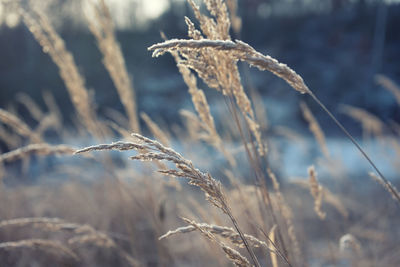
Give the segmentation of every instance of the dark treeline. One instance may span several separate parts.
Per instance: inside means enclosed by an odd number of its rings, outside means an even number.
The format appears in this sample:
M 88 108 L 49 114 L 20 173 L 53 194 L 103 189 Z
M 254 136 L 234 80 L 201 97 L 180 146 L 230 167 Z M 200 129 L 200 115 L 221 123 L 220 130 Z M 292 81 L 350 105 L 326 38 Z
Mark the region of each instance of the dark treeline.
M 400 113 L 392 96 L 374 83 L 375 73 L 383 73 L 399 83 L 400 75 L 398 64 L 400 57 L 400 5 L 383 6 L 372 1 L 330 1 L 326 6 L 304 5 L 300 0 L 285 9 L 282 1 L 269 1 L 249 0 L 239 2 L 239 14 L 242 19 L 242 31 L 240 36 L 235 36 L 249 43 L 259 50 L 276 58 L 292 67 L 302 75 L 308 85 L 313 88 L 329 106 L 337 107 L 337 103 L 344 103 L 367 108 L 383 119 L 399 119 Z M 121 44 L 127 65 L 137 92 L 139 110 L 152 114 L 162 114 L 165 120 L 175 120 L 177 109 L 170 109 L 159 104 L 168 99 L 183 107 L 191 104 L 185 86 L 171 58 L 167 56 L 155 61 L 147 50 L 148 46 L 161 40 L 159 32 L 164 31 L 169 38 L 186 38 L 186 27 L 181 14 L 194 17 L 187 4 L 171 0 L 169 10 L 155 20 L 141 28 L 122 29 L 118 30 L 118 39 Z M 43 104 L 42 90 L 52 91 L 63 110 L 73 110 L 57 68 L 22 23 L 12 29 L 3 24 L 0 31 L 0 107 L 6 108 L 13 103 L 17 92 L 27 92 L 38 104 Z M 101 61 L 101 55 L 92 36 L 84 23 L 71 23 L 71 17 L 62 14 L 65 10 L 66 2 L 52 8 L 53 16 L 64 20 L 58 28 L 86 80 L 87 87 L 94 90 L 96 103 L 101 114 L 108 106 L 122 110 L 117 93 Z M 270 76 L 251 70 L 250 75 L 252 82 L 262 93 L 279 99 L 284 83 Z M 22 116 L 27 112 L 21 109 Z M 293 93 L 292 98 L 299 97 Z

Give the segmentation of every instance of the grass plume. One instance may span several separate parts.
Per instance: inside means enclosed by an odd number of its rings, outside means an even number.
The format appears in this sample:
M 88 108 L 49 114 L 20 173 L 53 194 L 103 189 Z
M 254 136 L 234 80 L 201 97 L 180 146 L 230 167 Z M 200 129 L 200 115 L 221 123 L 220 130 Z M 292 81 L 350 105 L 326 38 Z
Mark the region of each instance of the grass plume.
M 135 156 L 131 156 L 130 159 L 144 161 L 167 161 L 175 164 L 176 169 L 159 170 L 160 173 L 177 178 L 183 178 L 188 179 L 189 184 L 199 187 L 205 194 L 206 199 L 229 217 L 253 260 L 256 266 L 260 266 L 257 259 L 249 245 L 236 220 L 232 213 L 231 209 L 228 204 L 220 182 L 216 180 L 208 173 L 201 172 L 199 169 L 195 168 L 191 161 L 187 160 L 178 153 L 172 149 L 164 146 L 158 142 L 145 137 L 139 134 L 131 134 L 140 142 L 120 142 L 107 145 L 98 145 L 84 148 L 75 152 L 77 154 L 99 150 L 119 150 L 123 151 L 130 150 L 135 150 L 140 153 Z M 142 153 L 141 151 L 147 151 Z

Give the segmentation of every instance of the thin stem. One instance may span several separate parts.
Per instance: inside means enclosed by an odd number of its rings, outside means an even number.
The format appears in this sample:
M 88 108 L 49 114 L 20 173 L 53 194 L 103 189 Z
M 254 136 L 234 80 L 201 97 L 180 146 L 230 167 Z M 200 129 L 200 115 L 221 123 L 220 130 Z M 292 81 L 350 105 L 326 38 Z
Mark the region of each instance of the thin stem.
M 249 163 L 252 165 L 257 185 L 261 187 L 261 194 L 263 198 L 264 203 L 272 203 L 270 198 L 268 192 L 265 182 L 265 178 L 262 171 L 258 161 L 254 159 L 251 153 L 249 148 L 239 120 L 232 95 L 225 96 L 225 102 L 229 109 L 231 114 L 234 119 L 239 131 L 244 147 L 248 157 Z M 275 215 L 275 213 L 271 204 L 270 205 L 266 204 L 271 216 L 272 216 L 273 222 L 277 227 L 278 238 L 282 246 L 284 253 L 279 252 L 287 257 L 287 252 L 283 237 Z M 258 202 L 258 206 L 261 216 L 263 216 L 262 209 L 260 203 L 260 199 Z M 257 152 L 253 150 L 255 157 L 257 157 Z M 251 139 L 251 134 L 249 134 L 249 135 Z
M 293 267 L 290 263 L 287 257 L 283 254 L 282 253 L 276 245 L 271 239 L 264 231 L 262 228 L 259 228 L 259 229 L 263 234 L 267 240 L 271 243 L 275 250 L 278 254 L 286 263 L 289 267 Z
M 240 229 L 238 224 L 236 220 L 233 216 L 228 206 L 226 208 L 228 212 L 227 213 L 227 214 L 230 218 L 235 228 L 243 242 L 253 261 L 256 267 L 261 267 L 260 263 L 259 263 L 257 258 L 247 241 L 244 235 Z
M 400 203 L 400 196 L 390 183 L 380 171 L 373 162 L 370 158 L 353 137 L 345 128 L 336 118 L 319 99 L 315 96 L 313 92 L 309 91 L 308 93 L 314 100 L 328 115 L 335 123 L 345 134 L 350 141 L 354 144 L 364 157 L 378 174 L 393 196 L 395 196 L 396 200 Z

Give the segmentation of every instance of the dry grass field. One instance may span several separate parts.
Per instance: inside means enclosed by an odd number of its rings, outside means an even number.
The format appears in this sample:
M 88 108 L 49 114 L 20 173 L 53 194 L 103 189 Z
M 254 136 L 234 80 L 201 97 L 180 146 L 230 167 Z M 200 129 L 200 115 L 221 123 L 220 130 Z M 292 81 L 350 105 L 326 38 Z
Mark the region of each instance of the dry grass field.
M 182 124 L 167 126 L 137 109 L 139 102 L 118 41 L 110 12 L 104 0 L 92 0 L 86 21 L 102 55 L 102 61 L 112 81 L 124 109 L 124 114 L 115 110 L 110 117 L 99 116 L 94 98 L 71 53 L 45 13 L 36 5 L 15 5 L 26 27 L 57 67 L 74 108 L 73 127 L 65 127 L 62 110 L 50 91 L 43 94 L 44 110 L 28 94 L 20 94 L 16 100 L 29 111 L 29 123 L 13 109 L 0 109 L 0 139 L 7 151 L 0 156 L 0 266 L 322 266 L 400 266 L 400 197 L 396 187 L 400 180 L 386 178 L 371 158 L 382 158 L 398 172 L 400 164 L 400 125 L 395 122 L 388 124 L 366 110 L 350 106 L 342 106 L 340 110 L 362 126 L 364 135 L 378 144 L 380 155 L 372 154 L 364 150 L 318 99 L 318 94 L 295 70 L 276 59 L 255 50 L 251 45 L 230 36 L 241 31 L 241 18 L 237 16 L 236 0 L 205 0 L 201 7 L 189 0 L 194 16 L 181 18 L 187 27 L 187 39 L 179 39 L 161 34 L 160 42 L 149 47 L 149 57 L 172 56 L 185 83 L 193 105 L 193 110 L 180 110 Z M 285 177 L 283 169 L 291 167 L 276 163 L 279 152 L 271 133 L 278 133 L 289 144 L 308 146 L 302 135 L 287 127 L 271 129 L 266 118 L 265 108 L 272 117 L 275 112 L 256 99 L 258 94 L 242 85 L 243 69 L 250 66 L 284 80 L 304 100 L 298 103 L 301 114 L 309 126 L 308 137 L 314 138 L 319 150 L 318 160 L 309 166 L 304 166 L 303 177 Z M 310 105 L 325 112 L 327 120 L 339 127 L 352 150 L 370 166 L 361 177 L 348 175 L 341 159 L 333 156 L 323 128 L 311 111 Z M 376 82 L 391 93 L 400 106 L 400 87 L 385 75 L 376 76 Z M 210 92 L 217 93 L 225 108 L 225 113 L 213 112 L 206 97 Z M 172 101 L 163 104 L 170 109 L 176 108 Z

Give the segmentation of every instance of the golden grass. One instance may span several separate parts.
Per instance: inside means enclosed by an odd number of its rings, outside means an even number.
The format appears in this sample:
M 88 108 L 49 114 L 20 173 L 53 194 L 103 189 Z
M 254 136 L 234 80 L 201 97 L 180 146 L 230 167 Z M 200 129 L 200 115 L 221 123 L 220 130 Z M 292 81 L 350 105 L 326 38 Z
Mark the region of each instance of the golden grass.
M 346 105 L 342 105 L 341 110 L 346 114 L 351 117 L 355 120 L 361 123 L 363 130 L 363 131 L 367 136 L 371 136 L 374 135 L 378 137 L 382 136 L 383 132 L 386 128 L 384 124 L 379 118 L 363 109 Z
M 53 256 L 63 263 L 81 266 L 206 266 L 210 265 L 263 266 L 306 266 L 318 259 L 326 265 L 335 265 L 340 259 L 355 265 L 370 261 L 379 266 L 394 266 L 400 259 L 397 255 L 398 244 L 387 237 L 396 234 L 390 228 L 394 222 L 383 216 L 399 210 L 387 208 L 384 198 L 379 193 L 371 192 L 379 204 L 368 206 L 368 199 L 350 185 L 351 181 L 339 180 L 334 191 L 320 184 L 314 166 L 308 169 L 308 179 L 292 182 L 302 187 L 296 187 L 280 178 L 281 171 L 269 162 L 265 140 L 262 125 L 242 84 L 237 63 L 242 61 L 261 70 L 266 70 L 283 79 L 297 92 L 311 96 L 341 128 L 377 171 L 379 176 L 371 174 L 398 202 L 400 193 L 380 172 L 354 139 L 318 99 L 294 70 L 270 56 L 261 54 L 248 44 L 239 40 L 232 40 L 230 33 L 231 25 L 236 36 L 240 36 L 241 21 L 237 14 L 238 3 L 234 0 L 203 0 L 209 15 L 205 15 L 194 1 L 189 0 L 200 29 L 186 16 L 189 40 L 171 39 L 149 47 L 155 57 L 168 53 L 172 54 L 190 94 L 195 113 L 187 110 L 179 111 L 186 120 L 186 132 L 179 127 L 175 129 L 165 129 L 142 111 L 140 116 L 150 132 L 159 142 L 139 134 L 139 122 L 135 93 L 120 46 L 116 38 L 112 19 L 105 1 L 89 1 L 93 17 L 87 17 L 90 30 L 95 37 L 105 65 L 116 88 L 127 116 L 113 109 L 106 110 L 108 120 L 101 120 L 72 55 L 43 12 L 34 7 L 20 11 L 25 24 L 58 67 L 79 119 L 77 134 L 63 130 L 62 114 L 50 92 L 43 95 L 48 112 L 43 111 L 29 96 L 21 94 L 16 98 L 38 124 L 32 128 L 14 112 L 0 109 L 0 138 L 11 151 L 0 154 L 0 177 L 5 177 L 15 161 L 22 160 L 26 167 L 32 155 L 45 156 L 83 154 L 96 151 L 113 150 L 136 154 L 129 156 L 131 160 L 155 163 L 159 175 L 154 174 L 148 165 L 130 164 L 118 156 L 97 160 L 97 155 L 81 159 L 73 165 L 53 166 L 59 173 L 67 172 L 70 178 L 96 177 L 97 181 L 91 182 L 89 186 L 84 183 L 64 182 L 56 187 L 42 185 L 11 188 L 3 184 L 0 188 L 0 215 L 4 220 L 0 222 L 0 260 L 27 250 L 35 251 L 34 255 L 51 254 L 46 264 L 53 264 Z M 214 162 L 213 154 L 201 154 L 194 145 L 199 140 L 203 140 L 224 156 L 229 166 L 218 164 L 217 170 L 204 171 L 170 147 L 178 139 L 194 153 L 187 155 L 206 162 Z M 97 139 L 116 138 L 108 129 L 112 129 L 125 140 L 107 144 L 98 144 L 77 150 L 70 145 L 51 145 L 46 142 L 46 131 L 54 128 L 61 138 L 83 136 L 88 132 Z M 220 92 L 230 113 L 221 120 L 232 120 L 235 133 L 224 134 L 216 124 L 216 114 L 212 114 L 207 97 L 207 90 L 198 87 L 198 76 L 207 86 Z M 372 114 L 356 108 L 345 106 L 345 112 L 362 123 L 364 130 L 380 139 L 386 132 L 387 126 Z M 330 157 L 323 131 L 307 105 L 301 101 L 301 110 L 326 159 L 333 169 L 337 167 Z M 302 142 L 303 137 L 291 130 L 283 127 L 276 127 L 271 130 L 292 142 Z M 398 98 L 398 87 L 385 76 L 378 76 L 377 81 Z M 228 148 L 231 136 L 241 138 L 243 149 L 238 152 Z M 202 202 L 195 189 L 191 191 L 176 178 L 183 179 L 203 192 L 207 201 Z M 199 231 L 206 240 L 179 234 Z M 159 176 L 170 176 L 175 183 L 164 182 Z M 247 157 L 251 171 L 246 171 L 243 156 Z M 181 222 L 177 217 L 182 217 L 188 226 L 177 227 Z M 252 171 L 256 177 L 255 182 L 248 184 Z M 225 177 L 232 187 L 222 185 Z M 318 249 L 322 250 L 322 254 L 313 254 Z M 181 216 L 197 218 L 192 221 Z
M 312 133 L 317 141 L 320 147 L 323 154 L 326 158 L 329 158 L 329 151 L 326 144 L 325 135 L 322 130 L 318 122 L 307 105 L 304 102 L 300 102 L 300 106 L 303 113 L 304 118 L 306 119 L 309 125 L 309 128 Z
M 148 49 L 153 51 L 153 57 L 157 57 L 169 52 L 179 51 L 186 59 L 185 64 L 190 68 L 194 69 L 203 80 L 211 87 L 221 91 L 225 94 L 229 94 L 222 85 L 213 78 L 219 76 L 212 71 L 218 69 L 217 66 L 206 68 L 204 64 L 199 64 L 199 62 L 206 62 L 206 65 L 212 65 L 212 59 L 207 58 L 204 54 L 222 55 L 231 59 L 230 65 L 240 60 L 247 62 L 250 66 L 254 66 L 262 70 L 266 70 L 285 80 L 291 87 L 302 94 L 308 94 L 324 111 L 334 122 L 359 151 L 377 173 L 384 183 L 390 188 L 391 186 L 388 181 L 371 159 L 354 138 L 318 98 L 307 86 L 300 75 L 286 65 L 267 55 L 263 55 L 247 44 L 240 40 L 232 41 L 226 38 L 221 38 L 218 41 L 218 36 L 213 35 L 208 31 L 216 31 L 217 25 L 212 23 L 208 20 L 201 17 L 198 7 L 194 6 L 196 16 L 200 22 L 204 21 L 211 24 L 201 29 L 214 39 L 202 39 L 197 31 L 192 40 L 174 39 L 150 46 Z M 264 151 L 257 124 L 253 124 L 254 115 L 249 101 L 243 90 L 232 91 L 236 98 L 236 102 L 247 120 L 250 130 L 258 130 L 254 134 L 259 146 L 259 154 L 264 156 Z M 221 73 L 230 71 L 222 68 L 220 68 Z M 400 204 L 400 195 L 395 195 Z M 223 21 L 226 16 L 221 16 Z M 235 82 L 240 81 L 235 78 Z M 392 188 L 391 192 L 396 192 Z M 214 11 L 210 10 L 211 14 Z
M 204 223 L 197 223 L 197 226 L 200 227 L 217 236 L 228 240 L 238 247 L 244 247 L 243 241 L 241 239 L 238 233 L 233 228 L 215 225 Z M 256 238 L 256 237 L 246 234 L 245 236 L 251 246 L 256 248 L 261 247 L 267 251 L 271 251 L 275 253 L 275 250 L 271 244 L 269 245 L 265 242 Z M 178 234 L 189 233 L 198 229 L 195 226 L 191 225 L 190 226 L 180 227 L 174 230 L 170 230 L 159 238 L 160 239 L 168 238 L 174 235 Z
M 226 150 L 223 142 L 215 127 L 214 119 L 210 111 L 210 108 L 203 90 L 199 89 L 197 86 L 197 80 L 195 76 L 191 72 L 188 66 L 183 65 L 184 60 L 179 54 L 178 52 L 171 52 L 172 55 L 185 82 L 189 89 L 189 92 L 192 98 L 192 102 L 194 106 L 198 116 L 201 122 L 201 127 L 205 129 L 208 135 L 200 137 L 212 145 L 221 152 L 233 167 L 237 166 L 236 165 L 236 161 L 234 157 L 229 153 Z M 195 29 L 190 30 L 194 26 L 187 17 L 186 19 L 189 27 L 189 32 Z M 164 39 L 166 39 L 164 35 Z M 190 129 L 191 127 L 187 127 Z
M 53 155 L 72 155 L 77 149 L 64 145 L 57 145 L 53 146 L 48 144 L 32 144 L 27 146 L 19 148 L 14 150 L 0 155 L 0 162 L 9 162 L 25 158 L 31 155 L 38 155 L 42 156 Z
M 33 142 L 41 142 L 41 141 L 40 137 L 36 135 L 33 131 L 28 125 L 13 114 L 5 110 L 1 109 L 0 110 L 0 120 L 3 124 L 7 125 L 20 135 L 29 139 Z
M 43 52 L 48 53 L 53 61 L 59 69 L 60 76 L 62 78 L 70 96 L 71 100 L 77 111 L 79 116 L 86 126 L 89 132 L 93 135 L 99 137 L 102 135 L 97 120 L 95 112 L 93 108 L 92 100 L 86 88 L 84 79 L 78 70 L 78 68 L 72 55 L 66 48 L 63 40 L 57 33 L 44 13 L 31 4 L 32 8 L 28 12 L 21 7 L 19 10 L 25 24 L 35 38 L 43 48 Z
M 225 254 L 230 261 L 234 263 L 234 265 L 240 267 L 245 266 L 243 267 L 248 267 L 252 266 L 247 259 L 243 256 L 237 251 L 229 247 L 224 243 L 218 240 L 214 235 L 214 234 L 209 231 L 207 225 L 205 228 L 203 224 L 199 224 L 194 221 L 188 220 L 190 219 L 183 218 L 183 220 L 192 226 L 202 234 L 208 239 L 217 243 L 222 248 L 225 253 Z
M 236 35 L 239 35 L 241 31 L 242 25 L 242 19 L 237 15 L 238 5 L 238 1 L 236 0 L 227 0 L 226 3 L 227 7 L 228 7 L 232 28 Z
M 29 95 L 22 93 L 18 93 L 16 97 L 17 102 L 21 103 L 30 113 L 30 114 L 36 121 L 40 121 L 43 117 L 44 115 L 41 109 L 34 101 Z
M 31 226 L 37 229 L 50 232 L 63 232 L 72 233 L 75 235 L 67 240 L 67 246 L 55 241 L 38 239 L 29 239 L 16 242 L 10 242 L 0 243 L 0 248 L 7 249 L 27 248 L 49 250 L 55 250 L 54 252 L 67 255 L 77 261 L 80 261 L 79 257 L 73 250 L 83 245 L 89 244 L 108 249 L 113 248 L 119 256 L 120 256 L 128 262 L 130 266 L 139 266 L 139 263 L 128 254 L 119 248 L 117 244 L 108 236 L 106 234 L 96 230 L 92 227 L 86 224 L 84 225 L 67 222 L 58 218 L 35 217 L 33 218 L 21 218 L 3 221 L 0 222 L 0 230 L 6 228 Z
M 58 242 L 40 239 L 28 239 L 19 241 L 11 242 L 6 242 L 0 243 L 0 250 L 12 251 L 16 250 L 27 249 L 38 250 L 58 255 L 65 256 L 69 257 L 75 261 L 79 261 L 78 256 L 70 249 L 63 245 Z
M 326 213 L 322 211 L 321 206 L 322 206 L 323 196 L 323 188 L 319 183 L 317 179 L 317 174 L 315 170 L 314 166 L 308 167 L 310 192 L 314 199 L 314 209 L 319 218 L 323 220 L 326 216 Z
M 113 81 L 129 119 L 130 129 L 135 132 L 140 132 L 140 127 L 137 112 L 135 92 L 127 70 L 124 58 L 119 44 L 116 40 L 114 26 L 109 10 L 104 0 L 94 0 L 90 2 L 93 19 L 87 15 L 87 19 L 90 31 L 92 32 L 96 39 L 100 50 L 103 56 L 103 62 Z
M 180 49 L 178 52 L 183 59 L 179 64 L 195 71 L 202 80 L 211 88 L 218 90 L 224 95 L 235 99 L 237 105 L 246 121 L 250 126 L 249 128 L 257 142 L 258 152 L 262 157 L 265 153 L 261 135 L 260 128 L 256 120 L 253 109 L 246 93 L 240 81 L 240 77 L 238 68 L 236 64 L 236 60 L 229 55 L 223 52 L 204 49 L 196 51 L 192 49 Z M 196 42 L 207 42 L 207 38 L 212 41 L 217 42 L 220 40 L 231 40 L 229 33 L 230 23 L 228 11 L 227 7 L 223 1 L 212 1 L 206 0 L 205 4 L 208 10 L 214 18 L 209 17 L 201 13 L 199 7 L 192 0 L 188 0 L 200 25 L 201 32 L 195 28 L 194 24 L 189 18 L 185 17 L 185 21 L 188 27 L 188 35 Z M 153 45 L 148 50 L 154 50 L 153 56 L 158 56 L 168 51 L 159 49 L 158 45 Z M 173 43 L 177 40 L 171 40 L 164 43 Z M 169 49 L 168 52 L 172 52 L 177 49 Z
M 271 263 L 273 267 L 278 267 L 278 261 L 276 253 L 273 253 L 273 251 L 270 251 Z M 271 243 L 274 243 L 276 239 L 275 236 L 276 225 L 274 225 L 271 229 L 268 236 Z
M 140 115 L 143 120 L 146 124 L 149 129 L 155 138 L 160 141 L 162 145 L 169 146 L 170 144 L 170 138 L 165 131 L 162 130 L 146 113 L 142 112 Z
M 177 178 L 185 178 L 189 180 L 189 184 L 199 187 L 205 194 L 206 199 L 212 204 L 218 208 L 229 217 L 253 260 L 255 265 L 259 265 L 256 257 L 247 242 L 246 238 L 240 229 L 236 219 L 233 215 L 231 209 L 228 204 L 220 182 L 216 180 L 208 173 L 202 172 L 193 165 L 191 161 L 187 160 L 178 153 L 172 149 L 164 146 L 160 143 L 154 140 L 149 139 L 139 134 L 133 134 L 131 135 L 139 141 L 137 142 L 119 142 L 108 145 L 106 144 L 93 146 L 81 149 L 75 152 L 77 154 L 101 150 L 118 150 L 122 151 L 131 150 L 136 150 L 139 154 L 135 156 L 131 156 L 130 159 L 144 161 L 154 161 L 158 162 L 167 161 L 175 164 L 176 169 L 159 170 L 160 173 Z
M 272 170 L 268 168 L 267 170 L 269 178 L 271 179 L 276 196 L 276 204 L 277 208 L 280 212 L 284 219 L 287 230 L 287 234 L 290 240 L 290 247 L 293 254 L 293 258 L 295 262 L 301 262 L 301 252 L 299 242 L 297 237 L 293 220 L 293 214 L 291 208 L 287 204 L 283 195 L 281 191 L 279 182 Z M 280 234 L 280 226 L 277 225 L 278 237 L 281 238 Z
M 302 94 L 309 93 L 310 91 L 301 77 L 294 71 L 286 65 L 279 62 L 275 59 L 267 55 L 263 55 L 247 44 L 240 40 L 232 41 L 203 39 L 197 40 L 185 40 L 174 39 L 153 45 L 148 48 L 150 50 L 154 50 L 153 57 L 157 57 L 162 55 L 167 52 L 174 51 L 185 51 L 185 49 L 190 49 L 190 51 L 197 51 L 201 52 L 202 49 L 212 48 L 219 52 L 225 52 L 229 57 L 235 61 L 241 60 L 246 62 L 251 66 L 257 67 L 261 70 L 267 70 L 286 81 L 294 89 Z M 206 72 L 207 71 L 203 69 L 197 71 L 204 71 L 200 74 L 206 76 L 211 76 L 211 74 Z M 198 66 L 192 66 L 188 61 L 188 66 L 194 68 Z M 247 112 L 251 112 L 247 106 Z M 210 80 L 210 84 L 213 85 L 213 84 Z

